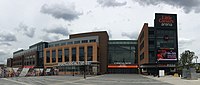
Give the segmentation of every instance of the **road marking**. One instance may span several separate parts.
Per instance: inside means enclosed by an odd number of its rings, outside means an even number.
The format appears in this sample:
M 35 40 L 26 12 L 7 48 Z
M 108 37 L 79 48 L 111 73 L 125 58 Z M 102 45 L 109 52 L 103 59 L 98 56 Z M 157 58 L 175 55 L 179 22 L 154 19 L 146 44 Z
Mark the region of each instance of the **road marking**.
M 5 78 L 2 78 L 2 79 L 13 82 L 25 85 L 32 85 L 27 83 L 26 83 L 13 80 Z

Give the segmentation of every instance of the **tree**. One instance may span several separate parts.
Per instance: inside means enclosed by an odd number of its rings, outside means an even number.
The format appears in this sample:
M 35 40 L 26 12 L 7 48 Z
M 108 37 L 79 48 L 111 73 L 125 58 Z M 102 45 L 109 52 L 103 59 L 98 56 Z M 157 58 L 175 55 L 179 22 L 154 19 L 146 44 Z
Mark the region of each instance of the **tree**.
M 188 66 L 192 64 L 193 57 L 195 56 L 195 53 L 191 51 L 187 50 L 186 50 L 179 56 L 181 57 L 180 60 L 179 65 L 180 63 L 183 67 Z

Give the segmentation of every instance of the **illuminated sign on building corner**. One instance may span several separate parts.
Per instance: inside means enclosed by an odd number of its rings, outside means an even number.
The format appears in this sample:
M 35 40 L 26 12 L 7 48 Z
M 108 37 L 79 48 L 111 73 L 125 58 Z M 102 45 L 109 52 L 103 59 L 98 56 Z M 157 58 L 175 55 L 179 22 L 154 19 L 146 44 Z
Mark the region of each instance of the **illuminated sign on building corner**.
M 158 20 L 162 27 L 163 26 L 173 26 L 174 21 L 172 17 L 171 16 L 163 15 L 158 19 Z
M 155 15 L 156 19 L 155 17 L 155 22 L 154 22 L 156 27 L 176 27 L 177 26 L 176 15 L 172 14 L 157 14 Z

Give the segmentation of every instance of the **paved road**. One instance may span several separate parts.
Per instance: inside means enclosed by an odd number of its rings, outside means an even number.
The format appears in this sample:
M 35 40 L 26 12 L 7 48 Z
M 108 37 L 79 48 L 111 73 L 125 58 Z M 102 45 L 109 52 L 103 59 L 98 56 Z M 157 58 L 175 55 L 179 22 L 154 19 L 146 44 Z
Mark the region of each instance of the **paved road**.
M 157 85 L 173 85 L 168 83 L 167 83 L 159 81 L 151 78 L 141 76 L 143 75 L 133 74 L 107 74 L 105 75 L 97 76 L 87 77 L 87 79 L 83 79 L 83 77 L 82 75 L 76 76 L 49 76 L 31 77 L 23 77 L 5 78 L 1 78 L 0 81 L 0 85 L 150 85 L 148 84 Z

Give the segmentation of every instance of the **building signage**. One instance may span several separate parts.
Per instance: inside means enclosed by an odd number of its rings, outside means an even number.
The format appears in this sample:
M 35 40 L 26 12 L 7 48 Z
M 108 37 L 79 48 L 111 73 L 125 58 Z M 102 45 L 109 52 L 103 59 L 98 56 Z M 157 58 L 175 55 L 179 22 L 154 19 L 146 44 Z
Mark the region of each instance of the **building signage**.
M 108 65 L 108 68 L 138 68 L 138 66 L 136 65 L 119 65 L 113 64 L 115 65 Z
M 131 62 L 114 62 L 114 64 L 131 64 Z
M 79 62 L 74 61 L 72 62 L 68 62 L 62 63 L 58 63 L 58 66 L 63 66 L 76 65 L 91 65 L 92 61 L 87 61 L 86 63 L 83 61 L 77 61 Z
M 177 24 L 176 19 L 177 21 L 176 16 L 175 14 L 156 14 L 155 23 L 156 27 L 176 27 Z
M 171 49 L 160 49 L 159 51 L 158 49 L 157 55 L 157 59 L 158 61 L 167 60 L 177 60 L 177 55 L 176 57 L 177 54 L 175 53 L 177 52 Z
M 171 16 L 166 16 L 162 15 L 159 19 L 160 20 L 158 20 L 162 27 L 163 26 L 173 26 L 174 21 Z

